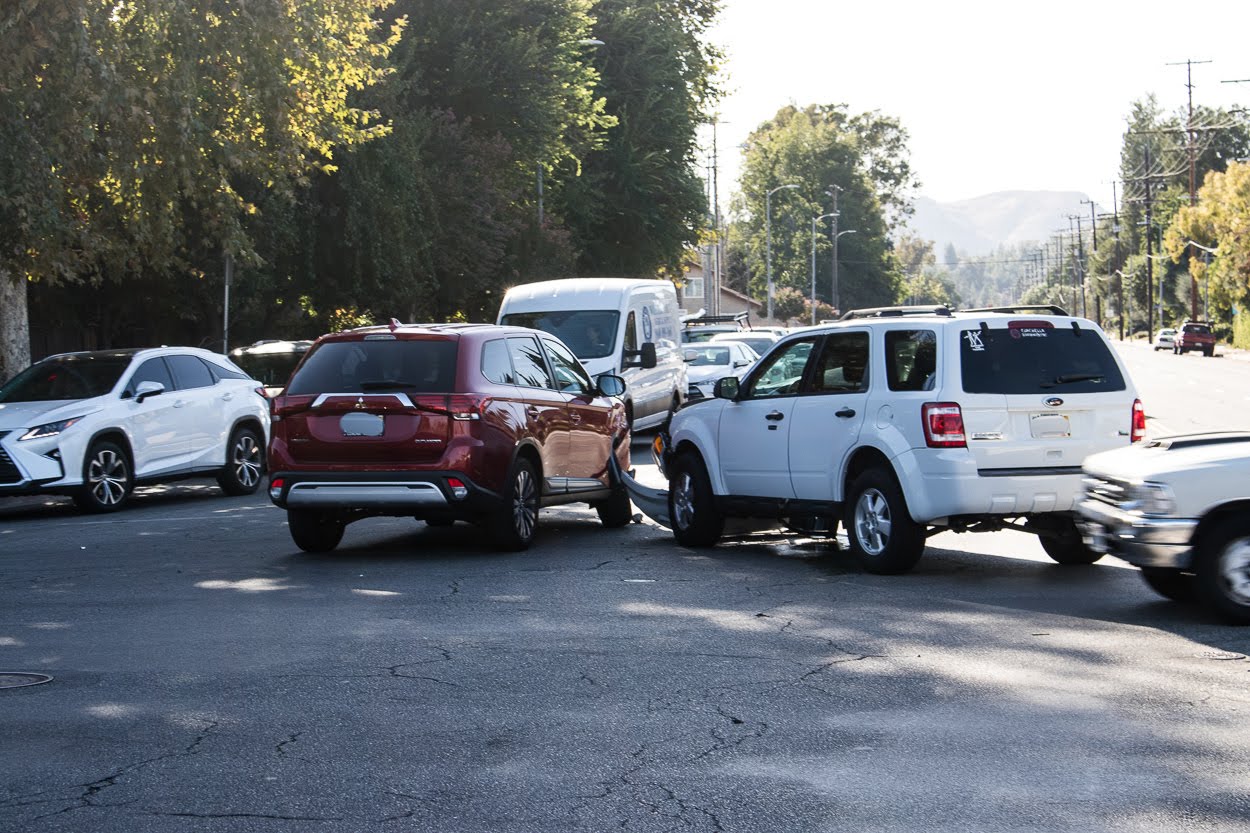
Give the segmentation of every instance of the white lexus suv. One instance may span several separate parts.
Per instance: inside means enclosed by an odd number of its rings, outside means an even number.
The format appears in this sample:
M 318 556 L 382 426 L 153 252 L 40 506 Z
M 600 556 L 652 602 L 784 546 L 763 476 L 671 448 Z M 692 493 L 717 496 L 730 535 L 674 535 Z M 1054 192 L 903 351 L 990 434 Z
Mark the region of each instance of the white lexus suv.
M 871 573 L 900 573 L 912 568 L 921 556 L 927 536 L 943 530 L 980 531 L 1014 528 L 1038 534 L 1045 551 L 1060 564 L 1092 563 L 1100 555 L 1084 545 L 1073 512 L 1086 455 L 1139 441 L 1145 434 L 1145 415 L 1131 380 L 1099 326 L 1052 306 L 954 311 L 942 307 L 895 307 L 850 312 L 838 322 L 797 331 L 782 339 L 742 377 L 718 380 L 714 397 L 684 407 L 655 441 L 657 460 L 670 483 L 667 496 L 646 490 L 627 477 L 634 503 L 671 529 L 682 546 L 711 546 L 724 535 L 727 520 L 745 520 L 753 528 L 785 527 L 817 535 L 834 535 L 840 521 L 846 527 L 851 550 Z
M 187 346 L 58 354 L 35 363 L 0 387 L 0 496 L 44 493 L 69 494 L 81 508 L 93 512 L 115 511 L 125 505 L 135 485 L 194 476 L 215 475 L 222 490 L 231 495 L 252 494 L 261 484 L 269 426 L 269 408 L 260 384 L 222 355 Z

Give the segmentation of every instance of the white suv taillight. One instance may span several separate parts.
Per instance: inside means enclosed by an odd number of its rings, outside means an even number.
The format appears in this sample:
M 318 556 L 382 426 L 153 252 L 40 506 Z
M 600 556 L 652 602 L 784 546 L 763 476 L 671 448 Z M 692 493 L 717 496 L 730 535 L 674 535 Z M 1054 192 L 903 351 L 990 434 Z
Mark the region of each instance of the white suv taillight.
M 957 403 L 944 402 L 922 404 L 922 418 L 927 446 L 931 448 L 958 448 L 967 446 L 961 409 Z
M 1133 405 L 1131 424 L 1131 442 L 1134 443 L 1144 440 L 1146 432 L 1146 416 L 1144 411 L 1144 407 L 1140 399 L 1136 399 Z

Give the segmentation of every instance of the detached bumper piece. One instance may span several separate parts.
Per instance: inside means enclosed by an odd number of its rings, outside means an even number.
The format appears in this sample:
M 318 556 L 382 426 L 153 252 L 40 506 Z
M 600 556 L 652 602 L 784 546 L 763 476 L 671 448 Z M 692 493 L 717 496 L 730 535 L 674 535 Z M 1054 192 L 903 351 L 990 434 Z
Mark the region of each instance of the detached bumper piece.
M 609 459 L 609 467 L 613 478 L 625 487 L 634 505 L 653 521 L 668 529 L 672 527 L 669 512 L 669 493 L 665 490 L 655 489 L 641 484 L 628 472 L 622 470 L 614 454 Z

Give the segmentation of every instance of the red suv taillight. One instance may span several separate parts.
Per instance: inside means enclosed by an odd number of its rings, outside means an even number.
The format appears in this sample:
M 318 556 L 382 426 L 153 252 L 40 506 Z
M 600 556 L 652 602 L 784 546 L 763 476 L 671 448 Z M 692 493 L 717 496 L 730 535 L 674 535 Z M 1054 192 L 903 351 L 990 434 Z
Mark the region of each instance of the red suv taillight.
M 452 395 L 447 397 L 446 407 L 454 420 L 460 421 L 479 420 L 487 404 L 488 400 L 479 397 L 467 395 Z
M 960 406 L 956 403 L 946 402 L 922 404 L 922 418 L 927 446 L 933 448 L 952 448 L 967 447 L 966 439 Z
M 269 492 L 271 499 L 276 500 L 281 497 L 284 486 L 284 480 L 281 478 L 276 478 L 271 481 L 269 488 Z
M 1136 399 L 1133 405 L 1131 422 L 1132 426 L 1131 433 L 1131 442 L 1134 443 L 1144 440 L 1146 432 L 1146 416 L 1144 411 L 1144 407 L 1140 399 Z

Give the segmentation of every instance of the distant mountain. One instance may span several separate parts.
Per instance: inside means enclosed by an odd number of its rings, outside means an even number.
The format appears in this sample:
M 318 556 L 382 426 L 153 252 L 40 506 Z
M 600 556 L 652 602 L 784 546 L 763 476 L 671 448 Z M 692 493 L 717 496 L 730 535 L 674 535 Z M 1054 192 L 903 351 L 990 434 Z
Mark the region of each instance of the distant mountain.
M 917 198 L 915 212 L 908 224 L 911 231 L 922 239 L 935 241 L 934 252 L 940 264 L 947 245 L 952 243 L 960 253 L 974 256 L 988 254 L 1001 245 L 1047 240 L 1054 232 L 1069 227 L 1068 215 L 1089 216 L 1089 205 L 1081 202 L 1087 195 L 1078 192 L 1027 191 L 1004 191 L 956 202 L 940 203 L 926 197 Z

